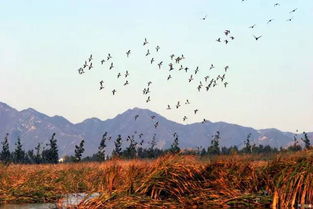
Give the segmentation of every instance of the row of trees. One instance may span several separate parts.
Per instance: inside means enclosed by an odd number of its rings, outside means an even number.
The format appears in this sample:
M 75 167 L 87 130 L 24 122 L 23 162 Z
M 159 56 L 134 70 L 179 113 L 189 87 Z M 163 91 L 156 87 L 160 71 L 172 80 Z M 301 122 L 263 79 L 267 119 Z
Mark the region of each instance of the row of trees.
M 203 148 L 181 152 L 178 135 L 175 132 L 173 142 L 170 148 L 165 150 L 161 150 L 156 147 L 157 143 L 156 135 L 154 135 L 149 147 L 142 147 L 141 144 L 135 141 L 134 136 L 126 138 L 129 144 L 124 150 L 122 144 L 122 136 L 118 135 L 114 142 L 114 147 L 111 157 L 106 152 L 106 143 L 109 138 L 107 132 L 104 133 L 100 141 L 97 152 L 94 155 L 83 158 L 85 141 L 83 140 L 77 145 L 75 145 L 74 156 L 65 156 L 62 161 L 67 162 L 94 161 L 104 161 L 104 160 L 117 157 L 126 159 L 139 158 L 155 158 L 168 153 L 178 153 L 199 155 L 203 156 L 208 155 L 227 155 L 237 153 L 253 154 L 268 153 L 274 153 L 288 151 L 298 151 L 302 150 L 302 147 L 299 142 L 295 135 L 293 144 L 286 149 L 282 148 L 279 149 L 268 146 L 258 145 L 251 143 L 251 134 L 249 134 L 244 142 L 244 147 L 240 149 L 236 146 L 226 147 L 220 147 L 221 136 L 218 130 L 212 137 L 210 146 L 207 149 Z M 2 148 L 0 154 L 0 161 L 7 163 L 22 163 L 33 164 L 50 163 L 54 164 L 59 162 L 59 158 L 56 135 L 54 132 L 45 147 L 41 147 L 40 143 L 33 149 L 35 150 L 24 151 L 20 137 L 15 144 L 15 150 L 10 153 L 9 146 L 9 139 L 8 141 L 9 134 L 6 134 L 1 144 Z M 311 145 L 307 133 L 304 132 L 302 138 L 300 139 L 304 144 L 304 149 L 310 149 Z

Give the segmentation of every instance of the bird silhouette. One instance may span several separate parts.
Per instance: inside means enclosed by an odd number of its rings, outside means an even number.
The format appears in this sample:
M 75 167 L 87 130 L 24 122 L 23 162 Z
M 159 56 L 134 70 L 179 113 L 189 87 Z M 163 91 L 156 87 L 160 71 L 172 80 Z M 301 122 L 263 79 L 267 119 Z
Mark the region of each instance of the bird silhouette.
M 159 124 L 159 122 L 156 122 L 154 125 L 155 128 L 157 128 Z
M 207 16 L 206 14 L 203 18 L 202 16 L 202 20 L 206 20 Z
M 167 80 L 171 79 L 172 77 L 170 74 L 167 78 Z
M 225 30 L 224 33 L 227 37 L 230 33 L 230 30 Z
M 143 46 L 147 45 L 148 43 L 147 39 L 145 37 L 143 44 Z
M 88 65 L 86 60 L 83 66 L 83 68 L 86 68 Z
M 82 67 L 78 69 L 78 73 L 81 74 L 85 73 L 84 72 L 84 71 Z
M 258 37 L 254 35 L 253 36 L 257 42 L 261 37 L 262 37 L 262 35 L 258 36 Z
M 196 75 L 199 71 L 199 67 L 197 65 L 195 72 Z
M 227 71 L 229 68 L 228 64 L 227 66 L 224 67 L 225 72 L 227 72 Z
M 110 70 L 114 68 L 113 62 L 111 62 L 109 69 Z
M 167 105 L 167 110 L 171 110 L 171 109 L 170 105 Z
M 111 59 L 112 57 L 110 53 L 108 53 L 107 58 L 107 60 Z
M 161 69 L 161 65 L 163 64 L 163 61 L 162 61 L 159 63 L 158 64 L 159 69 Z
M 126 70 L 125 74 L 125 78 L 127 78 L 129 76 L 129 72 Z
M 154 58 L 152 58 L 150 62 L 152 64 L 154 62 Z
M 286 20 L 288 22 L 289 21 L 290 23 L 293 19 L 293 17 Z
M 121 73 L 118 73 L 117 77 L 118 79 L 121 75 Z
M 148 85 L 149 86 L 153 83 L 150 81 L 147 83 Z
M 198 114 L 196 113 L 200 110 L 196 109 L 194 110 L 194 114 Z
M 88 69 L 91 70 L 93 67 L 92 63 L 91 62 Z
M 215 41 L 220 42 L 221 42 L 221 38 L 219 38 Z
M 267 22 L 267 24 L 271 23 L 274 19 L 269 19 Z
M 291 10 L 289 13 L 295 13 L 297 11 L 297 7 L 296 9 Z
M 131 50 L 128 50 L 126 53 L 126 54 L 128 58 L 131 52 Z
M 215 68 L 216 67 L 212 64 L 211 63 L 209 70 L 211 70 Z
M 189 100 L 187 99 L 185 103 L 186 104 L 190 104 Z
M 186 121 L 188 119 L 187 116 L 184 116 L 183 119 L 183 121 Z
M 156 51 L 157 53 L 160 49 L 160 46 L 156 46 Z
M 151 117 L 152 121 L 153 120 L 157 117 L 153 115 Z
M 129 83 L 127 79 L 124 84 L 124 86 L 128 85 Z
M 224 85 L 225 89 L 228 84 L 228 82 L 225 82 Z
M 103 58 L 101 61 L 102 66 L 104 64 L 105 60 Z
M 189 84 L 193 79 L 193 75 L 191 75 L 189 79 Z
M 178 101 L 176 105 L 176 109 L 178 109 L 181 105 L 180 106 L 180 101 Z
M 113 96 L 114 94 L 115 96 L 116 91 L 114 88 L 112 91 Z
M 92 59 L 93 59 L 92 54 L 91 54 L 88 60 L 89 60 L 90 63 Z
M 249 27 L 249 28 L 253 29 L 256 25 L 256 24 L 253 25 Z
M 170 57 L 172 61 L 175 55 L 173 54 L 171 55 L 170 56 Z
M 146 55 L 145 56 L 151 55 L 150 54 L 150 52 L 148 48 Z
M 98 83 L 100 83 L 100 89 L 101 91 L 104 87 L 103 86 L 104 81 L 102 80 Z
M 151 100 L 149 95 L 146 101 L 146 103 L 150 102 Z
M 279 3 L 275 3 L 274 6 L 275 7 L 280 6 L 280 4 Z
M 135 120 L 137 120 L 139 116 L 138 114 L 136 115 L 135 116 Z

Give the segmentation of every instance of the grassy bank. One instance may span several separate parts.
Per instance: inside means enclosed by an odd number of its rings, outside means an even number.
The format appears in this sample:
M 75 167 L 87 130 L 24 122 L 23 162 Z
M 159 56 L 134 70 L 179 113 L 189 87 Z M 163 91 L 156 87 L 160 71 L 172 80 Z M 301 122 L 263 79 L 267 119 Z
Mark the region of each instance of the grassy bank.
M 64 194 L 84 192 L 88 193 L 101 192 L 100 196 L 81 203 L 77 208 L 134 208 L 171 206 L 184 207 L 188 208 L 192 206 L 201 207 L 257 207 L 291 208 L 298 204 L 313 203 L 313 158 L 311 152 L 307 151 L 293 154 L 287 154 L 268 157 L 253 155 L 246 155 L 220 156 L 213 158 L 200 159 L 190 156 L 165 156 L 155 160 L 146 161 L 140 160 L 113 160 L 102 163 L 90 163 L 47 165 L 12 165 L 0 167 L 0 202 L 55 202 Z

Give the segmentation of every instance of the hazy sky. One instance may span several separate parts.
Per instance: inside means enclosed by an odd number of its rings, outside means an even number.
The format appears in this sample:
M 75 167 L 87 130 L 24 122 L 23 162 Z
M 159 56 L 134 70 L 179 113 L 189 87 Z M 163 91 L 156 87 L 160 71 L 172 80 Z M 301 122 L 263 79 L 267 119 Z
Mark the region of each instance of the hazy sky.
M 1 1 L 0 14 L 0 100 L 20 110 L 30 107 L 49 115 L 62 115 L 74 123 L 90 117 L 97 117 L 104 120 L 133 107 L 148 108 L 159 113 L 172 120 L 181 122 L 184 115 L 189 116 L 188 123 L 200 121 L 204 118 L 213 121 L 224 121 L 257 128 L 275 128 L 292 131 L 298 130 L 313 131 L 313 20 L 313 0 L 278 0 L 282 6 L 274 7 L 275 0 L 249 0 L 243 3 L 239 0 L 179 0 L 175 1 L 161 0 L 154 1 L 124 0 L 56 0 L 52 1 L 32 0 Z M 225 78 L 230 85 L 226 88 L 220 85 L 206 93 L 205 88 L 198 94 L 196 87 L 205 75 L 215 76 L 222 72 L 225 65 L 231 66 Z M 186 58 L 181 64 L 189 67 L 192 72 L 173 72 L 171 80 L 167 81 L 169 57 L 172 53 L 176 55 L 184 54 Z M 81 76 L 76 71 L 92 53 L 94 57 L 94 68 Z M 223 37 L 224 29 L 229 29 L 235 38 L 229 45 L 217 43 L 216 38 Z M 101 67 L 100 60 L 111 52 L 115 67 L 112 71 L 108 70 L 108 63 Z M 147 104 L 142 91 L 149 79 L 153 82 L 151 89 L 151 102 Z M 188 98 L 192 103 L 177 110 L 166 111 L 167 104 L 174 106 L 179 100 L 183 103 Z M 128 87 L 123 87 L 126 78 L 115 79 L 118 72 L 124 74 L 127 69 L 130 74 Z M 161 71 L 155 64 L 151 65 L 150 60 L 153 55 L 157 61 L 164 60 L 164 65 Z M 201 69 L 189 85 L 188 78 L 197 66 Z M 104 80 L 105 90 L 99 91 L 99 80 Z M 259 41 L 254 41 L 253 35 L 264 35 Z M 125 58 L 127 49 L 133 50 L 130 58 Z M 149 42 L 147 47 L 141 46 L 146 36 Z M 153 50 L 157 44 L 162 48 L 158 54 Z M 217 67 L 210 74 L 209 67 L 212 63 Z M 146 59 L 145 54 L 148 47 L 152 55 Z M 112 89 L 117 89 L 117 96 L 112 96 Z M 288 14 L 294 8 L 299 8 L 294 14 Z M 271 24 L 265 24 L 270 18 L 275 18 Z M 197 115 L 192 114 L 195 108 L 200 109 Z M 294 18 L 292 22 L 285 21 L 290 17 Z M 247 27 L 257 24 L 253 30 Z M 207 14 L 207 20 L 201 20 Z

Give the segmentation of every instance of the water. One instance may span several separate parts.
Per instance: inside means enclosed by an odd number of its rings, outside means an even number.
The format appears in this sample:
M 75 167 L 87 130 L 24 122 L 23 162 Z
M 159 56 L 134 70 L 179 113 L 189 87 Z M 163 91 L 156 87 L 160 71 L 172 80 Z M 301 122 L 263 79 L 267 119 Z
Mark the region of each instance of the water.
M 82 201 L 86 199 L 90 199 L 96 197 L 100 195 L 99 193 L 94 193 L 90 195 L 90 196 L 84 193 L 75 193 L 73 194 L 69 194 L 65 196 L 64 197 L 60 202 L 62 208 L 65 208 L 71 206 L 77 205 Z M 0 205 L 0 209 L 56 209 L 57 207 L 57 205 L 53 203 L 34 203 L 30 204 L 8 204 Z

